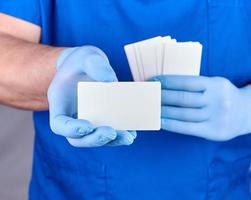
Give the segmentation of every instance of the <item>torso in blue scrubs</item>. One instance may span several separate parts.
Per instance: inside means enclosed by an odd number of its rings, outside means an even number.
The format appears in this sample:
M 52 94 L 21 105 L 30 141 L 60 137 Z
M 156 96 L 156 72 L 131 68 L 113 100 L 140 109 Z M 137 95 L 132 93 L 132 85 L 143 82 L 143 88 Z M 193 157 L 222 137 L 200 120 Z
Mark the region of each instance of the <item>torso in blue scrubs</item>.
M 40 199 L 67 200 L 72 199 L 99 200 L 104 199 L 127 200 L 168 200 L 200 200 L 204 199 L 213 200 L 217 199 L 242 200 L 250 199 L 249 190 L 249 166 L 251 159 L 251 135 L 243 136 L 227 142 L 220 143 L 207 141 L 203 139 L 163 131 L 155 132 L 139 132 L 139 136 L 133 145 L 128 147 L 102 148 L 75 148 L 69 145 L 65 138 L 53 134 L 50 129 L 48 112 L 34 112 L 34 120 L 36 133 L 35 140 L 33 172 L 30 188 L 30 199 Z M 0 11 L 23 19 L 39 25 L 42 29 L 42 38 L 41 43 L 57 46 L 77 46 L 89 44 L 99 47 L 107 53 L 120 81 L 127 81 L 132 79 L 123 49 L 123 45 L 160 35 L 170 35 L 180 41 L 200 41 L 204 47 L 201 74 L 208 76 L 223 76 L 229 79 L 237 86 L 241 87 L 251 82 L 251 0 L 104 0 L 100 1 L 88 0 L 35 0 L 9 1 L 0 1 Z

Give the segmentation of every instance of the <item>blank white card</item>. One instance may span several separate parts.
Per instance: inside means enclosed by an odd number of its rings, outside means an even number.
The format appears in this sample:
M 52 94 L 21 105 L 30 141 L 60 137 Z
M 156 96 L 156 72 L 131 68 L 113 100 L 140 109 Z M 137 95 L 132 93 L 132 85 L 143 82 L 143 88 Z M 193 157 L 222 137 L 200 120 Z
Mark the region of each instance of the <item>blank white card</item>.
M 161 86 L 159 82 L 115 82 L 111 83 L 93 82 L 78 82 L 78 118 L 88 120 L 96 126 L 110 126 L 117 130 L 160 130 L 161 106 Z

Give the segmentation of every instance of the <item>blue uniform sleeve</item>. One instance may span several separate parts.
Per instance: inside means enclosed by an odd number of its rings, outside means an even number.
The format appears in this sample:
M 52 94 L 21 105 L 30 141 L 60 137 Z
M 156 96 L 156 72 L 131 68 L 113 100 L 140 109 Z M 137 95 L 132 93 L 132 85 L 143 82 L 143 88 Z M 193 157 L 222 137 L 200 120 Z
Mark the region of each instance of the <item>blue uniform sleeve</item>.
M 0 13 L 2 13 L 21 19 L 37 25 L 40 26 L 41 26 L 40 12 L 40 1 L 38 0 L 0 0 Z

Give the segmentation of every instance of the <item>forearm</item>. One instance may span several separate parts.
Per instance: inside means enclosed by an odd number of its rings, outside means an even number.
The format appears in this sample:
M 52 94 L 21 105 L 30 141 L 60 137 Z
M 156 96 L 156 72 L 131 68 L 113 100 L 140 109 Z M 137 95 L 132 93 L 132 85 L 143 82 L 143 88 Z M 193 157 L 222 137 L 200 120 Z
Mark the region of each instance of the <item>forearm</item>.
M 29 42 L 15 38 L 11 36 L 3 34 L 0 34 L 0 96 L 0 103 L 5 105 L 19 108 L 23 109 L 34 110 L 44 110 L 48 109 L 47 94 L 47 90 L 50 83 L 55 73 L 55 64 L 58 56 L 62 50 L 62 48 L 57 48 L 34 43 Z

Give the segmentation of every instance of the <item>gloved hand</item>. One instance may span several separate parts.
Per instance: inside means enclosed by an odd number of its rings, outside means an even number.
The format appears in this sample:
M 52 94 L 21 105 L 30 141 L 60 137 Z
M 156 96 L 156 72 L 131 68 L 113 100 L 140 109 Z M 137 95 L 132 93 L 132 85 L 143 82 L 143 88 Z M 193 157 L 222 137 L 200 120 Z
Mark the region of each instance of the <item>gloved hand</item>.
M 161 82 L 162 88 L 162 128 L 169 131 L 184 134 L 201 137 L 206 139 L 218 141 L 225 141 L 251 132 L 251 87 L 247 86 L 239 89 L 228 80 L 220 77 L 209 77 L 177 76 L 167 75 L 153 78 L 153 80 Z
M 82 46 L 84 47 L 70 48 L 63 51 L 63 52 L 59 57 L 57 64 L 57 72 L 48 90 L 48 95 L 50 118 L 50 125 L 53 132 L 66 137 L 70 144 L 76 147 L 96 147 L 105 145 L 109 146 L 126 145 L 131 145 L 136 137 L 136 132 L 121 131 L 117 131 L 110 127 L 94 127 L 89 121 L 76 119 L 77 115 L 77 83 L 80 81 L 93 81 L 108 82 L 117 81 L 116 75 L 109 63 L 108 59 L 104 53 L 98 48 L 91 46 Z

